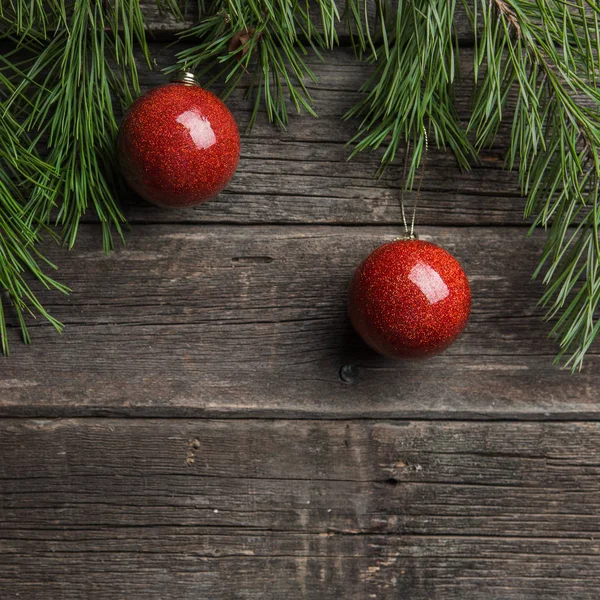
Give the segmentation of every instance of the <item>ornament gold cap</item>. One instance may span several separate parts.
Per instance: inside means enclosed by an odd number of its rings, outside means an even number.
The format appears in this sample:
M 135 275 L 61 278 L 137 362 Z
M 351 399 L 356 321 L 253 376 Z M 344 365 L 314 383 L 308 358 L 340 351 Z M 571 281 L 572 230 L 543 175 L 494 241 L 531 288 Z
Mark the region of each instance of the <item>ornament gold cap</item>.
M 414 232 L 410 233 L 409 232 L 405 232 L 405 233 L 395 239 L 394 241 L 405 241 L 418 240 L 419 236 L 415 233 Z
M 194 74 L 190 71 L 185 71 L 185 70 L 177 73 L 172 76 L 170 81 L 173 83 L 181 83 L 185 85 L 194 86 L 198 86 L 199 84 Z

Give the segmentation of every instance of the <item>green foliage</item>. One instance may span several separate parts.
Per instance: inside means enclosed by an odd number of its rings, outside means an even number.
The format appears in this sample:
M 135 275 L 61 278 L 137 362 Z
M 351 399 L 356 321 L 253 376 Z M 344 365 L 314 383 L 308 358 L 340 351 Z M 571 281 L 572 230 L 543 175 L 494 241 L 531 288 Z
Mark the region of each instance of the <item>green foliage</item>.
M 45 275 L 42 266 L 50 266 L 36 248 L 41 232 L 56 224 L 61 227 L 65 244 L 72 247 L 76 239 L 80 221 L 90 208 L 102 223 L 104 249 L 112 248 L 112 229 L 121 235 L 125 220 L 116 202 L 114 138 L 117 129 L 116 104 L 125 107 L 139 91 L 134 53 L 135 44 L 148 59 L 142 12 L 136 0 L 112 0 L 43 1 L 10 0 L 0 2 L 0 39 L 10 40 L 15 50 L 3 56 L 0 63 L 0 285 L 7 293 L 16 312 L 25 341 L 30 341 L 23 314 L 36 311 L 60 330 L 61 325 L 46 312 L 29 286 L 27 271 L 45 286 L 67 292 L 66 288 Z M 0 332 L 2 351 L 8 352 L 5 312 L 0 306 Z M 44 151 L 45 160 L 40 159 L 38 150 Z
M 598 236 L 600 213 L 598 198 L 600 175 L 600 93 L 597 87 L 600 48 L 599 9 L 596 3 L 581 0 L 571 3 L 555 0 L 540 2 L 524 0 L 478 0 L 470 16 L 475 27 L 481 25 L 481 38 L 476 42 L 475 59 L 476 97 L 469 128 L 475 133 L 477 146 L 481 147 L 493 141 L 504 117 L 511 117 L 511 137 L 507 162 L 509 168 L 518 167 L 523 195 L 528 196 L 524 216 L 534 218 L 534 227 L 540 226 L 547 230 L 547 241 L 536 275 L 543 273 L 546 290 L 541 300 L 554 324 L 551 333 L 561 341 L 558 359 L 569 354 L 566 364 L 576 369 L 581 367 L 585 353 L 600 330 L 598 311 L 600 300 L 600 244 Z
M 411 164 L 407 177 L 406 186 L 412 188 L 416 171 L 421 161 L 425 144 L 423 131 L 429 131 L 437 146 L 450 147 L 456 156 L 461 167 L 468 168 L 473 152 L 464 130 L 459 123 L 454 101 L 454 84 L 459 75 L 458 49 L 453 30 L 455 7 L 455 0 L 416 0 L 409 2 L 399 2 L 395 12 L 387 3 L 379 2 L 377 6 L 379 26 L 372 32 L 366 10 L 362 14 L 356 0 L 349 0 L 347 11 L 355 22 L 351 30 L 359 55 L 370 50 L 370 60 L 376 63 L 375 71 L 362 87 L 365 97 L 347 113 L 346 118 L 362 118 L 357 134 L 350 142 L 356 142 L 351 157 L 362 151 L 385 147 L 381 170 L 393 162 L 399 149 L 405 147 L 411 139 L 416 139 Z
M 200 75 L 213 74 L 213 79 L 225 78 L 226 86 L 223 96 L 227 97 L 248 73 L 250 80 L 248 94 L 254 98 L 254 106 L 249 127 L 254 124 L 260 105 L 264 102 L 269 120 L 284 128 L 288 122 L 287 99 L 299 112 L 302 108 L 316 117 L 306 80 L 316 82 L 317 78 L 304 60 L 309 48 L 318 54 L 321 50 L 331 48 L 337 43 L 336 23 L 339 17 L 334 0 L 315 0 L 312 6 L 299 0 L 214 0 L 202 15 L 198 24 L 182 34 L 184 41 L 197 40 L 197 44 L 179 52 L 177 64 L 166 70 L 170 72 L 182 69 L 191 69 Z
M 142 15 L 135 1 L 107 3 L 98 0 L 79 0 L 70 7 L 65 20 L 54 20 L 52 37 L 47 43 L 26 39 L 28 55 L 26 76 L 16 92 L 34 107 L 24 122 L 24 128 L 40 138 L 47 138 L 48 162 L 61 175 L 56 186 L 50 187 L 46 179 L 41 180 L 42 185 L 35 189 L 28 205 L 30 218 L 50 223 L 53 209 L 57 208 L 55 223 L 62 227 L 65 243 L 71 248 L 75 242 L 80 220 L 91 206 L 102 225 L 105 250 L 112 248 L 112 228 L 122 235 L 122 225 L 125 220 L 116 202 L 116 195 L 114 138 L 118 127 L 114 107 L 115 101 L 123 107 L 128 105 L 139 90 L 133 43 L 139 43 L 148 60 Z
M 25 275 L 27 271 L 47 288 L 54 288 L 67 293 L 66 288 L 46 275 L 43 267 L 52 267 L 37 250 L 36 245 L 40 240 L 40 222 L 30 223 L 25 208 L 27 197 L 36 182 L 43 178 L 50 179 L 54 177 L 54 173 L 49 165 L 41 160 L 30 146 L 19 125 L 4 109 L 0 110 L 0 285 L 6 292 L 20 324 L 24 340 L 29 341 L 29 335 L 25 320 L 25 314 L 36 311 L 51 322 L 58 331 L 62 328 L 61 324 L 49 315 L 37 299 Z M 0 297 L 0 344 L 3 352 L 8 354 L 8 345 L 4 305 Z M 3 82 L 0 74 L 0 83 L 4 83 L 4 89 L 10 88 L 9 82 Z

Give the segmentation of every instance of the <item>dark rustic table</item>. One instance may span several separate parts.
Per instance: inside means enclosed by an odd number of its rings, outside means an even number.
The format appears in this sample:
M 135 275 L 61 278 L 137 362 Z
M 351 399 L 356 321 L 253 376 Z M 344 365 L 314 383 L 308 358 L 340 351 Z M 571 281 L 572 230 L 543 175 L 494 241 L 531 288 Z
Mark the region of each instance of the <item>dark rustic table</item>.
M 244 136 L 240 169 L 229 187 L 216 201 L 192 210 L 165 212 L 126 198 L 126 212 L 133 226 L 125 247 L 108 256 L 102 255 L 97 224 L 85 224 L 75 251 L 50 251 L 73 295 L 44 294 L 45 303 L 67 326 L 62 337 L 41 322 L 33 329 L 34 346 L 25 348 L 12 328 L 12 355 L 0 363 L 0 598 L 55 599 L 273 600 L 596 599 L 600 597 L 600 425 L 598 349 L 592 349 L 583 372 L 575 377 L 551 365 L 555 351 L 536 306 L 541 284 L 529 281 L 542 249 L 543 235 L 527 238 L 516 174 L 502 171 L 505 137 L 483 155 L 481 164 L 466 174 L 459 171 L 450 153 L 431 151 L 418 220 L 421 238 L 438 242 L 462 260 L 475 294 L 471 320 L 462 338 L 442 356 L 425 362 L 393 362 L 374 355 L 354 334 L 346 316 L 345 299 L 353 269 L 370 250 L 400 234 L 401 167 L 390 168 L 381 180 L 371 179 L 380 157 L 366 154 L 349 163 L 346 143 L 356 124 L 341 122 L 369 68 L 356 63 L 349 49 L 339 49 L 322 65 L 310 58 L 321 84 L 311 85 L 320 119 L 294 115 L 286 132 L 275 130 L 262 116 L 253 134 Z M 228 101 L 244 130 L 249 109 L 240 92 Z M 170 64 L 176 49 L 158 41 L 151 47 L 159 65 Z M 155 15 L 152 27 L 167 41 L 175 26 Z M 159 73 L 143 73 L 145 89 L 163 81 Z M 457 98 L 462 115 L 468 114 L 469 88 Z M 469 50 L 463 52 L 465 73 L 470 69 Z

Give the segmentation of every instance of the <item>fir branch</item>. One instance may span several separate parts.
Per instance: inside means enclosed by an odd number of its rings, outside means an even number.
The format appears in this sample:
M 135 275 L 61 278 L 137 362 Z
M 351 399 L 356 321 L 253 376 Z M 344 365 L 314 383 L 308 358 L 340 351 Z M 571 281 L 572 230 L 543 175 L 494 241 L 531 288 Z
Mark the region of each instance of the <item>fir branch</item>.
M 381 25 L 378 31 L 372 29 L 367 17 L 367 5 L 360 6 L 357 0 L 349 0 L 347 14 L 352 23 L 353 39 L 359 56 L 370 48 L 370 60 L 376 63 L 375 72 L 360 89 L 367 95 L 346 114 L 346 118 L 362 118 L 358 132 L 350 142 L 355 144 L 351 157 L 362 151 L 385 148 L 382 158 L 380 172 L 393 161 L 398 151 L 412 139 L 416 139 L 406 183 L 408 189 L 412 188 L 415 175 L 421 161 L 424 148 L 424 131 L 429 131 L 429 138 L 435 140 L 437 147 L 450 147 L 462 168 L 468 168 L 472 149 L 460 124 L 454 105 L 454 85 L 459 73 L 459 64 L 453 27 L 455 0 L 416 0 L 409 2 L 398 1 L 397 10 L 393 11 L 386 0 L 380 0 L 377 6 Z
M 47 136 L 49 152 L 47 162 L 63 176 L 56 187 L 48 187 L 46 179 L 42 179 L 42 185 L 35 190 L 27 207 L 29 219 L 50 223 L 53 210 L 57 209 L 56 224 L 62 226 L 65 243 L 70 247 L 74 246 L 81 218 L 91 206 L 101 223 L 105 250 L 113 248 L 112 229 L 122 236 L 125 220 L 115 198 L 119 180 L 115 177 L 114 139 L 117 129 L 114 101 L 122 107 L 128 106 L 139 89 L 133 44 L 138 43 L 149 61 L 145 37 L 143 19 L 139 4 L 133 0 L 106 2 L 102 0 L 77 0 L 69 12 L 65 23 L 56 22 L 52 38 L 47 44 L 35 39 L 25 39 L 33 57 L 23 82 L 14 98 L 26 96 L 34 107 L 23 126 L 35 134 L 37 139 Z
M 600 94 L 597 89 L 598 59 L 600 55 L 599 10 L 595 2 L 580 0 L 573 3 L 551 0 L 542 3 L 528 0 L 479 0 L 472 14 L 474 24 L 483 23 L 482 36 L 476 47 L 475 68 L 477 91 L 470 128 L 476 135 L 479 148 L 493 141 L 502 120 L 510 110 L 511 90 L 515 89 L 516 105 L 512 118 L 511 139 L 507 163 L 509 168 L 519 166 L 522 193 L 528 197 L 524 216 L 534 216 L 534 227 L 540 226 L 547 230 L 547 241 L 536 276 L 542 273 L 546 290 L 541 301 L 554 325 L 550 334 L 561 342 L 557 360 L 568 354 L 566 364 L 574 370 L 581 368 L 585 354 L 599 332 L 600 279 L 599 204 L 600 169 Z
M 165 71 L 170 72 L 182 69 L 193 69 L 201 76 L 213 75 L 208 84 L 224 77 L 226 86 L 222 96 L 227 97 L 246 75 L 250 76 L 248 94 L 254 98 L 253 108 L 249 128 L 253 128 L 260 106 L 264 102 L 269 120 L 284 128 L 288 122 L 288 99 L 298 111 L 304 110 L 316 117 L 307 82 L 318 80 L 303 58 L 310 47 L 319 55 L 320 50 L 332 48 L 337 42 L 336 22 L 340 19 L 334 0 L 316 0 L 313 5 L 319 13 L 317 17 L 309 10 L 308 5 L 296 0 L 215 0 L 201 17 L 198 25 L 183 33 L 183 40 L 197 39 L 199 44 L 178 53 L 178 63 Z
M 117 184 L 114 166 L 114 138 L 117 127 L 114 98 L 124 108 L 139 91 L 133 44 L 139 44 L 145 57 L 149 60 L 140 5 L 134 0 L 79 0 L 75 1 L 1 0 L 0 5 L 0 38 L 13 42 L 13 49 L 0 57 L 0 287 L 7 293 L 27 343 L 29 338 L 25 317 L 27 313 L 40 313 L 58 330 L 63 328 L 41 305 L 29 284 L 32 274 L 43 286 L 67 293 L 68 289 L 46 275 L 44 267 L 54 268 L 36 248 L 44 231 L 56 238 L 48 226 L 54 219 L 61 224 L 69 247 L 74 244 L 81 219 L 89 207 L 93 207 L 102 224 L 105 249 L 112 247 L 112 227 L 122 234 L 124 218 L 115 201 Z M 9 352 L 4 308 L 0 302 L 0 335 L 2 352 Z M 45 162 L 39 159 L 37 148 L 42 140 L 50 149 Z
M 74 244 L 81 216 L 92 206 L 102 223 L 105 248 L 112 246 L 111 229 L 121 233 L 124 220 L 115 200 L 113 137 L 116 131 L 115 105 L 127 106 L 138 89 L 133 47 L 137 41 L 148 59 L 140 7 L 136 0 L 0 0 L 0 38 L 14 40 L 15 50 L 0 58 L 0 286 L 8 292 L 27 341 L 26 313 L 36 311 L 60 328 L 41 306 L 27 283 L 27 270 L 45 286 L 67 291 L 44 273 L 45 260 L 35 247 L 44 228 L 56 218 L 70 247 Z M 528 196 L 525 213 L 549 233 L 538 274 L 543 274 L 546 291 L 542 299 L 561 344 L 560 356 L 570 355 L 567 364 L 576 370 L 599 331 L 600 277 L 599 203 L 600 169 L 600 95 L 597 84 L 600 49 L 599 7 L 590 0 L 476 0 L 474 8 L 465 3 L 477 32 L 481 23 L 482 35 L 475 48 L 476 95 L 468 131 L 474 135 L 476 150 L 494 141 L 503 120 L 513 112 L 507 167 L 519 167 L 522 191 Z M 353 153 L 383 147 L 382 168 L 393 161 L 399 148 L 416 138 L 406 186 L 411 187 L 424 150 L 424 129 L 438 145 L 452 148 L 461 166 L 467 168 L 473 151 L 454 109 L 454 85 L 458 75 L 457 44 L 452 30 L 456 0 L 376 0 L 377 14 L 370 16 L 364 0 L 346 0 L 346 15 L 357 54 L 376 62 L 375 72 L 363 88 L 366 97 L 346 115 L 361 118 Z M 317 0 L 310 6 L 295 0 L 217 0 L 206 6 L 199 0 L 200 23 L 182 36 L 198 44 L 179 53 L 176 68 L 191 68 L 226 76 L 225 96 L 249 74 L 249 92 L 254 98 L 251 127 L 263 102 L 270 120 L 285 128 L 288 120 L 288 103 L 315 115 L 307 81 L 317 79 L 304 59 L 310 47 L 317 53 L 337 44 L 336 24 L 339 18 L 334 0 Z M 159 7 L 181 17 L 178 3 L 174 0 L 157 0 Z M 36 143 L 47 140 L 50 151 L 45 164 L 37 155 Z M 4 310 L 0 304 L 0 331 L 2 349 L 7 352 Z
M 50 166 L 41 160 L 24 137 L 21 127 L 8 111 L 5 97 L 0 103 L 0 287 L 5 290 L 20 327 L 24 342 L 29 343 L 30 337 L 25 318 L 27 314 L 39 314 L 46 319 L 58 330 L 62 330 L 62 325 L 48 313 L 40 303 L 30 285 L 28 273 L 45 287 L 67 293 L 69 289 L 46 275 L 44 268 L 55 268 L 39 251 L 36 246 L 40 240 L 40 223 L 29 224 L 25 207 L 27 195 L 40 179 L 56 180 Z M 5 355 L 9 352 L 5 309 L 0 297 L 0 348 Z M 0 88 L 10 88 L 10 83 L 0 74 Z

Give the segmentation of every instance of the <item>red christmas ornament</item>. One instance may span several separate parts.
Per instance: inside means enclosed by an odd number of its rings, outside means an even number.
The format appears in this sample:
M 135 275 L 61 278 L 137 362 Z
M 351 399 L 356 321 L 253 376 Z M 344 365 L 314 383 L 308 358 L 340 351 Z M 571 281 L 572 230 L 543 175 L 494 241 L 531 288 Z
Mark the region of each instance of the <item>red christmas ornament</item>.
M 204 202 L 214 197 L 225 188 L 236 170 L 240 152 L 240 138 L 236 122 L 225 104 L 213 94 L 196 84 L 193 75 L 185 73 L 179 82 L 164 85 L 152 90 L 135 102 L 128 111 L 120 127 L 117 144 L 118 159 L 126 181 L 138 194 L 151 203 L 164 207 L 188 207 Z
M 414 239 L 392 241 L 374 250 L 356 270 L 349 293 L 349 315 L 355 329 L 367 344 L 381 354 L 396 358 L 418 358 L 430 356 L 447 348 L 463 330 L 470 314 L 471 294 L 467 277 L 457 260 L 446 251 L 434 244 Z

